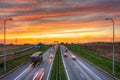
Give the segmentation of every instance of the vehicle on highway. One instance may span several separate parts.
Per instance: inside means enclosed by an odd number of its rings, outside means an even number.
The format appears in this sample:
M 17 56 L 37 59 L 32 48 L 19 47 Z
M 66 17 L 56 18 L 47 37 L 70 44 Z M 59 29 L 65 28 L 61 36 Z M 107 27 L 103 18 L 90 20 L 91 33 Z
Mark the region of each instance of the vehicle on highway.
M 32 63 L 35 63 L 32 65 L 36 65 L 36 64 L 41 62 L 43 58 L 42 53 L 43 52 L 38 51 L 40 52 L 35 52 L 31 57 Z
M 64 57 L 67 57 L 69 55 L 66 53 L 64 53 Z
M 64 49 L 67 54 L 68 50 L 68 49 L 65 47 Z
M 68 49 L 66 49 L 65 52 L 68 52 Z
M 51 47 L 50 52 L 52 52 L 53 51 Z
M 72 60 L 76 60 L 76 56 L 72 55 L 71 58 Z
M 53 54 L 50 54 L 49 57 L 51 60 L 53 58 Z
M 42 80 L 42 79 L 44 75 L 44 68 L 40 68 L 34 75 L 33 80 Z

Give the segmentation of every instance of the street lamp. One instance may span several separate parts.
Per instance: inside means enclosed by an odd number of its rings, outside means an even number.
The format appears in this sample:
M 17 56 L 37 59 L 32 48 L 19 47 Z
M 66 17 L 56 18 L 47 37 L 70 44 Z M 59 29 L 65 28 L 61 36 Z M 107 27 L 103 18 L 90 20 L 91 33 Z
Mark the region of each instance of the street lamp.
M 114 42 L 115 38 L 114 40 L 115 35 L 114 22 L 115 21 L 111 18 L 107 18 L 104 20 L 111 20 L 113 24 L 113 53 L 112 54 L 113 62 L 112 69 L 113 67 L 113 72 L 112 72 L 114 76 L 114 55 L 115 51 Z
M 4 24 L 4 73 L 6 73 L 6 23 L 8 20 L 12 20 L 10 17 L 9 19 L 5 19 Z

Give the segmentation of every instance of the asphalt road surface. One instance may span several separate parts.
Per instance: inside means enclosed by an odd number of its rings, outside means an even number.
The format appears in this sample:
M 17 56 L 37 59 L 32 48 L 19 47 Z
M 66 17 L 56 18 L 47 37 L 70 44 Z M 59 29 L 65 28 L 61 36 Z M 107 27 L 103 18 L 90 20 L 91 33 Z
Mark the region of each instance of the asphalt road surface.
M 61 45 L 60 48 L 61 46 L 61 54 L 65 70 L 67 77 L 68 80 L 114 80 L 114 78 L 113 78 L 102 71 L 98 69 L 91 64 L 84 60 L 68 50 L 68 55 L 69 56 L 65 57 L 63 55 L 65 52 L 65 46 Z M 75 55 L 76 56 L 76 60 L 72 60 L 71 57 L 71 55 Z
M 54 56 L 53 59 L 50 59 L 49 56 L 51 54 L 53 54 L 53 56 L 55 55 L 57 48 L 58 47 L 53 47 L 55 48 L 52 47 L 50 48 L 45 52 L 43 56 L 43 61 L 36 67 L 32 65 L 34 64 L 30 62 L 32 61 L 29 61 L 25 64 L 21 66 L 17 69 L 10 73 L 8 75 L 1 79 L 2 80 L 32 80 L 34 75 L 37 71 L 39 68 L 44 68 L 45 73 L 43 77 L 43 80 L 49 80 L 51 70 L 54 58 Z M 52 49 L 52 52 L 51 50 Z

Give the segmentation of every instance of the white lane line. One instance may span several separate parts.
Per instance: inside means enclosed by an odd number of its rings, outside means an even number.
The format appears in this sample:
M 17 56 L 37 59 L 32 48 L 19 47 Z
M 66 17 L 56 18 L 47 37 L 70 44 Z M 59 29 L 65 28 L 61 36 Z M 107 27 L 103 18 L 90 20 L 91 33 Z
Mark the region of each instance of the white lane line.
M 84 64 L 79 60 L 76 61 L 89 73 L 92 77 L 93 77 L 98 80 L 103 80 L 99 77 L 91 70 Z M 72 55 L 72 54 L 69 50 L 70 55 Z
M 72 60 L 71 63 L 75 65 L 73 66 L 80 71 L 80 74 L 79 75 L 83 78 L 87 79 L 88 80 L 92 80 L 90 78 L 85 72 L 77 63 L 75 63 L 77 62 Z M 68 52 L 69 56 L 72 56 L 74 54 L 70 53 L 72 52 L 68 50 Z M 71 57 L 68 58 L 70 58 L 71 60 Z
M 50 68 L 47 76 L 47 80 L 49 80 L 50 74 L 52 67 L 54 59 L 52 61 L 52 65 L 51 63 Z M 54 56 L 55 58 L 55 53 Z M 55 52 L 56 54 L 56 51 Z
M 25 69 L 21 74 L 17 76 L 14 80 L 16 80 L 21 76 L 29 69 L 31 69 L 29 67 Z
M 91 80 L 89 77 L 84 71 L 76 62 L 77 61 L 73 61 L 72 59 L 71 64 L 74 64 L 74 67 L 80 70 L 81 73 L 80 74 L 79 75 L 83 78 L 86 78 L 87 80 Z M 71 60 L 71 56 L 72 54 L 68 49 L 68 52 L 70 60 Z M 85 74 L 81 76 L 81 74 L 82 73 L 83 74 Z M 86 77 L 84 77 L 84 76 L 85 76 Z
M 63 63 L 64 65 L 65 71 L 67 75 L 68 80 L 70 80 L 70 78 L 68 74 L 66 66 L 62 55 L 61 53 Z M 62 54 L 62 51 L 61 52 Z
M 87 80 L 92 80 L 90 78 L 80 66 L 76 63 L 75 64 L 78 68 L 83 75 L 84 73 L 84 76 L 85 76 Z M 83 77 L 83 78 L 84 78 L 85 77 Z
M 81 62 L 78 60 L 77 61 L 88 73 L 97 80 L 103 80 L 101 78 L 97 76 L 94 72 Z
M 83 77 L 81 78 L 85 78 L 83 74 L 81 72 L 80 75 Z
M 53 59 L 51 66 L 50 64 L 50 68 L 47 76 L 47 80 L 49 80 L 50 73 L 52 68 L 53 62 L 54 61 Z
M 91 80 L 89 77 L 84 71 L 75 61 L 71 61 L 71 63 L 74 63 L 74 66 L 79 69 L 82 74 L 84 74 L 85 77 L 84 77 L 80 75 L 83 79 L 84 78 L 86 77 L 87 80 Z M 70 57 L 72 55 L 73 54 L 69 51 L 68 53 Z

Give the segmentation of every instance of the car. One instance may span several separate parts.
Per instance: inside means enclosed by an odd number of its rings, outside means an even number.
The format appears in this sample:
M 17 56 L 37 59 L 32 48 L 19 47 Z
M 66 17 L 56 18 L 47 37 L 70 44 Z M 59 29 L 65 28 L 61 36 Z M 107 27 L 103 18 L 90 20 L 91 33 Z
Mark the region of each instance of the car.
M 35 52 L 35 53 L 31 55 L 31 62 L 35 64 L 32 65 L 36 66 L 34 65 L 38 65 L 38 63 L 41 63 L 43 59 L 43 57 L 42 52 L 38 51 L 40 52 Z
M 51 47 L 50 52 L 52 52 L 53 51 Z
M 71 58 L 72 60 L 76 60 L 76 56 L 72 55 Z
M 66 47 L 63 48 L 66 49 Z
M 42 80 L 42 79 L 44 75 L 44 68 L 40 68 L 34 75 L 33 80 Z
M 66 53 L 64 53 L 64 57 L 67 57 L 69 55 Z
M 65 48 L 65 52 L 68 52 L 67 48 L 66 50 Z
M 52 53 L 51 55 L 50 53 L 49 58 L 51 58 L 52 60 L 53 57 Z

